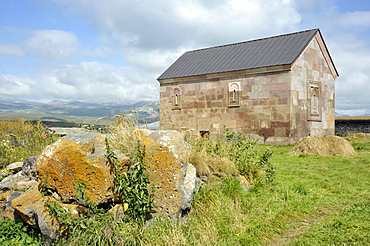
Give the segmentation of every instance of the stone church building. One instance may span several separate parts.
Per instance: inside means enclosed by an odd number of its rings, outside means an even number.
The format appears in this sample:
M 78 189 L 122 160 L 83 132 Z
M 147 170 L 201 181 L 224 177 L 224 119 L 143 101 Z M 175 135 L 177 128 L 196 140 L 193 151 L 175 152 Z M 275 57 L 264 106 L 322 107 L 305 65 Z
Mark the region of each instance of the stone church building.
M 335 79 L 339 76 L 319 29 L 314 29 L 300 32 L 243 42 L 190 51 L 186 52 L 173 63 L 158 79 L 160 86 L 160 129 L 195 130 L 201 133 L 212 132 L 219 132 L 225 124 L 230 130 L 242 132 L 260 138 L 265 144 L 287 144 L 294 143 L 307 136 L 318 136 L 333 135 L 335 129 L 334 122 L 335 110 L 334 106 L 335 86 Z

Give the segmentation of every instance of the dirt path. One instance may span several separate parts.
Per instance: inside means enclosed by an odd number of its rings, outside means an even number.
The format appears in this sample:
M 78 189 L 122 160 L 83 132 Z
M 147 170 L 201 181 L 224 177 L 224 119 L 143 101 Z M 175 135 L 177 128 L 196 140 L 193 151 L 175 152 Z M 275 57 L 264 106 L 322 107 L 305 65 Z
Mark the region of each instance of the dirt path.
M 280 237 L 276 239 L 273 243 L 269 244 L 269 246 L 276 246 L 287 245 L 291 239 L 305 232 L 311 227 L 321 222 L 324 218 L 325 217 L 322 216 L 308 220 L 304 220 L 296 223 L 296 227 L 284 234 Z

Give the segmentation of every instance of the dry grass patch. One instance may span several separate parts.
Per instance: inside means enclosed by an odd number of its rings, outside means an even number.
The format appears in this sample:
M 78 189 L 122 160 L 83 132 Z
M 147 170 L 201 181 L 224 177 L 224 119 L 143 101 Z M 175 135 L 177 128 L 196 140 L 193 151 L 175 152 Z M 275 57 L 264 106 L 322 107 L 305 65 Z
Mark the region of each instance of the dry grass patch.
M 324 156 L 352 156 L 357 154 L 357 153 L 349 142 L 343 138 L 336 136 L 327 136 L 323 137 L 307 137 L 301 140 L 293 149 L 289 154 L 297 156 L 304 154 Z
M 234 176 L 239 174 L 239 172 L 237 166 L 231 161 L 227 158 L 223 157 L 223 158 L 218 159 L 214 157 L 210 157 L 206 154 L 202 152 L 193 152 L 190 158 L 190 163 L 192 163 L 195 167 L 197 171 L 197 175 L 200 176 L 209 176 L 212 174 L 218 176 L 230 175 Z
M 135 129 L 139 124 L 136 118 L 129 117 L 127 116 L 121 115 L 117 117 L 116 122 L 112 124 L 109 128 L 111 134 L 108 138 L 109 142 L 113 148 L 119 150 L 124 154 L 131 158 L 136 157 L 138 149 L 146 136 L 145 131 L 150 131 L 145 129 Z

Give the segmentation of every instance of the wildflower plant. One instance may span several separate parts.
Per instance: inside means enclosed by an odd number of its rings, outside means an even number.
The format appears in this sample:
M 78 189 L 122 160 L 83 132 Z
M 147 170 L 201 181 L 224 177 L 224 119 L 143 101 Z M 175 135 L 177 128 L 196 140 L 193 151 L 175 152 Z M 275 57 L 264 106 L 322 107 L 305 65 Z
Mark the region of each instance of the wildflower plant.
M 35 124 L 27 121 L 21 120 L 13 120 L 9 121 L 1 120 L 0 123 L 0 168 L 6 167 L 5 166 L 14 162 L 21 161 L 30 156 L 39 155 L 43 150 L 46 146 L 54 142 L 58 139 L 58 136 L 51 133 L 40 121 Z

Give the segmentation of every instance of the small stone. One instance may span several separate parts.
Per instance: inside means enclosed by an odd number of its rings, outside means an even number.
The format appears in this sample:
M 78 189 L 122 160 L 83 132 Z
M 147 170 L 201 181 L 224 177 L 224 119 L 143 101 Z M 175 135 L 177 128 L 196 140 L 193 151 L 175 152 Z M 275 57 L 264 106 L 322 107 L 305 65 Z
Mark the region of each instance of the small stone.
M 37 172 L 36 169 L 36 161 L 38 157 L 39 156 L 33 156 L 25 159 L 22 166 L 22 175 L 26 176 L 33 180 L 37 180 L 38 178 Z
M 7 166 L 6 169 L 14 173 L 15 173 L 19 172 L 22 168 L 23 162 L 16 162 L 14 163 L 13 163 Z

